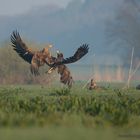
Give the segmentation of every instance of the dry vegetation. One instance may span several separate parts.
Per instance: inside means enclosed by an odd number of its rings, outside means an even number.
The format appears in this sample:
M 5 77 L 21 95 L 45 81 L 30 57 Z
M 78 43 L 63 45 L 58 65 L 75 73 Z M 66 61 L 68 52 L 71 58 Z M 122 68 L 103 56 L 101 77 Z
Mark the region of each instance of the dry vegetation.
M 47 72 L 48 67 L 47 65 L 41 69 L 40 68 L 41 74 L 41 76 L 36 77 L 32 76 L 29 69 L 30 65 L 24 61 L 15 53 L 10 45 L 10 43 L 4 43 L 0 48 L 0 84 L 37 84 L 46 85 L 52 82 L 52 80 L 54 80 L 55 73 L 51 74 L 53 75 L 48 75 L 44 74 L 45 72 L 46 70 Z M 31 46 L 35 46 L 37 45 L 31 44 L 29 45 Z

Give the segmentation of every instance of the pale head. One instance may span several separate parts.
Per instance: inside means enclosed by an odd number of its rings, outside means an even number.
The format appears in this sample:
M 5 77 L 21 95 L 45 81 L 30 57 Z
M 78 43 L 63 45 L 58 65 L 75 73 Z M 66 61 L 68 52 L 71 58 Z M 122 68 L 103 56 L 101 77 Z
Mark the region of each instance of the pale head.
M 60 55 L 60 51 L 59 50 L 56 51 L 58 55 L 59 53 Z
M 63 55 L 59 50 L 55 51 L 57 52 L 57 59 L 58 57 L 60 61 L 63 60 Z
M 49 43 L 48 48 L 52 48 L 53 46 L 54 45 L 50 44 Z

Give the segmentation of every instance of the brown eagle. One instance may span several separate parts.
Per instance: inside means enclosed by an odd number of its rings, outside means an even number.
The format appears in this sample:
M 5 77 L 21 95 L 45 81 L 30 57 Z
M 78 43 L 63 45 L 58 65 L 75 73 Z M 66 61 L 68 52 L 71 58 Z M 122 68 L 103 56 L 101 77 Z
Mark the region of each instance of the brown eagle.
M 62 64 L 63 65 L 57 65 L 59 66 L 50 68 L 47 73 L 51 73 L 53 69 L 54 70 L 56 68 L 57 68 L 57 71 L 60 76 L 60 82 L 64 84 L 65 85 L 66 85 L 70 88 L 71 88 L 74 81 L 68 68 L 66 65 Z M 63 59 L 63 54 L 58 51 L 57 52 L 57 58 L 55 58 L 55 61 L 59 62 L 63 61 L 64 57 Z
M 70 57 L 65 59 L 63 58 L 59 59 L 57 56 L 57 58 L 52 56 L 49 50 L 49 47 L 51 47 L 51 45 L 48 47 L 47 47 L 40 51 L 34 51 L 31 49 L 27 47 L 27 46 L 22 40 L 18 32 L 16 31 L 14 31 L 11 36 L 11 40 L 13 48 L 18 54 L 18 55 L 26 61 L 31 64 L 31 65 L 30 69 L 32 74 L 37 75 L 39 75 L 39 67 L 45 65 L 43 64 L 48 64 L 46 65 L 50 66 L 50 69 L 55 69 L 55 68 L 60 66 L 63 65 L 76 62 L 77 61 L 82 58 L 82 57 L 88 53 L 88 49 L 89 49 L 87 44 L 84 44 L 78 48 L 74 55 Z

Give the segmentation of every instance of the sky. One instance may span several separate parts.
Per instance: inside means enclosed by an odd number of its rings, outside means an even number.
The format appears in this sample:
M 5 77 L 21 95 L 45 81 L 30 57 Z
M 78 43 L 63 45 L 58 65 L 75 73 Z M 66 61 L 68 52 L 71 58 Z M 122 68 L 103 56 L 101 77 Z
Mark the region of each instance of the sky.
M 66 7 L 69 2 L 73 0 L 0 0 L 0 16 L 7 16 L 11 15 L 9 16 L 24 14 L 22 13 L 26 13 L 36 7 L 45 5 L 49 5 L 51 4 L 56 5 L 60 7 Z
M 104 59 L 110 57 L 106 55 L 110 50 L 109 45 L 106 41 L 106 34 L 105 30 L 109 20 L 115 18 L 115 12 L 120 5 L 122 5 L 123 0 L 0 0 L 0 41 L 2 45 L 6 41 L 10 42 L 10 36 L 13 30 L 18 30 L 22 38 L 26 41 L 26 40 L 37 43 L 41 44 L 45 44 L 50 43 L 65 54 L 65 57 L 69 57 L 70 54 L 73 54 L 74 50 L 82 44 L 86 43 L 90 45 L 90 51 L 83 61 L 79 61 L 78 63 L 84 63 L 82 62 L 89 63 L 93 58 L 93 54 L 95 54 L 96 62 L 101 63 L 108 62 L 112 63 L 112 59 Z M 119 61 L 115 59 L 115 63 L 118 61 L 119 64 L 121 62 Z M 52 6 L 56 4 L 58 6 Z M 114 58 L 116 58 L 114 55 L 113 53 Z
M 85 43 L 89 44 L 90 50 L 88 54 L 82 60 L 77 62 L 78 65 L 85 64 L 91 64 L 106 65 L 122 65 L 122 61 L 121 54 L 126 55 L 126 49 L 124 53 L 123 45 L 117 45 L 116 40 L 110 41 L 112 38 L 108 34 L 110 25 L 116 24 L 116 18 L 121 9 L 123 9 L 129 5 L 129 0 L 0 0 L 0 45 L 6 42 L 10 43 L 10 36 L 13 30 L 18 30 L 18 31 L 25 42 L 33 42 L 43 48 L 47 43 L 53 44 L 54 48 L 62 51 L 65 55 L 65 57 L 69 57 L 81 44 Z M 131 8 L 126 10 L 131 11 Z

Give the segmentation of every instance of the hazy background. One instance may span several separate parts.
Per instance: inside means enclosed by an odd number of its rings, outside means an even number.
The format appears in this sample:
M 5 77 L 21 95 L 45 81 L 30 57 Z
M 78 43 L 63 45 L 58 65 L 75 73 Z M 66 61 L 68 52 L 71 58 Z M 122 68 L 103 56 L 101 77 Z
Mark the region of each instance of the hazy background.
M 131 56 L 132 48 L 135 47 L 134 56 L 134 67 L 136 67 L 139 62 L 139 50 L 140 23 L 140 1 L 138 0 L 72 0 L 30 0 L 11 0 L 0 0 L 0 39 L 1 45 L 8 41 L 10 45 L 10 36 L 13 30 L 18 30 L 25 41 L 33 42 L 39 44 L 38 46 L 42 48 L 48 43 L 52 43 L 55 48 L 63 52 L 65 57 L 71 56 L 74 52 L 80 45 L 84 43 L 88 43 L 90 47 L 89 54 L 85 56 L 82 60 L 78 61 L 75 65 L 79 65 L 79 69 L 73 65 L 73 70 L 75 71 L 80 69 L 82 74 L 83 67 L 87 67 L 84 70 L 85 74 L 89 76 L 96 73 L 97 77 L 100 77 L 100 71 L 104 71 L 103 67 L 108 72 L 107 67 L 112 69 L 113 66 L 113 72 L 116 78 L 116 73 L 114 69 L 119 73 L 120 80 L 123 76 L 123 70 L 129 68 Z M 109 71 L 107 75 L 111 73 Z
M 58 0 L 35 0 L 37 1 L 29 0 L 13 0 L 12 2 L 7 0 L 2 0 L 0 7 L 0 41 L 2 42 L 10 38 L 11 32 L 16 29 L 20 32 L 21 36 L 29 40 L 35 41 L 37 43 L 51 43 L 58 49 L 65 53 L 66 57 L 70 55 L 74 52 L 77 47 L 83 43 L 88 43 L 90 46 L 90 53 L 85 60 L 89 60 L 88 63 L 90 63 L 92 57 L 90 58 L 93 54 L 100 54 L 100 60 L 95 61 L 104 61 L 103 55 L 105 54 L 107 43 L 106 44 L 105 34 L 106 22 L 114 17 L 114 13 L 118 7 L 122 4 L 123 0 L 105 0 L 107 1 L 102 0 L 98 1 L 99 0 L 62 0 L 56 1 Z

